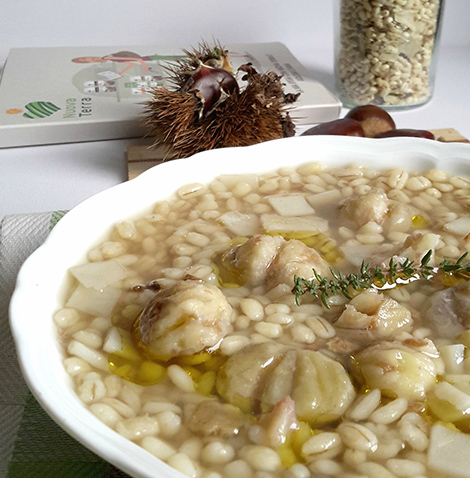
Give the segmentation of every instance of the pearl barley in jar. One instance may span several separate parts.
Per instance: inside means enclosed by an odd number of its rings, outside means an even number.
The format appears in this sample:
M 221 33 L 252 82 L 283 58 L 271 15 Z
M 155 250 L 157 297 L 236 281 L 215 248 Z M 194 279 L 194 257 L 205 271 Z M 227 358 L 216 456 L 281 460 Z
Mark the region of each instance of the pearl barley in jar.
M 374 104 L 389 109 L 411 108 L 426 103 L 432 96 L 441 19 L 443 14 L 444 0 L 336 0 L 336 26 L 335 71 L 337 92 L 345 107 L 369 104 Z

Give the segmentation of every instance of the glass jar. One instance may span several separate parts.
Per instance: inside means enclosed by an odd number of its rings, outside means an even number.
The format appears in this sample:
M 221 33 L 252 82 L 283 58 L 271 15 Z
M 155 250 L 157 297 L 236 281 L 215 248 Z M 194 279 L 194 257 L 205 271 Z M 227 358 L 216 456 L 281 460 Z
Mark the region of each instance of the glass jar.
M 431 99 L 434 85 L 441 20 L 443 15 L 444 0 L 335 0 L 336 7 L 335 18 L 335 73 L 337 94 L 345 107 L 351 107 L 368 104 L 374 104 L 390 110 L 410 108 L 425 104 Z

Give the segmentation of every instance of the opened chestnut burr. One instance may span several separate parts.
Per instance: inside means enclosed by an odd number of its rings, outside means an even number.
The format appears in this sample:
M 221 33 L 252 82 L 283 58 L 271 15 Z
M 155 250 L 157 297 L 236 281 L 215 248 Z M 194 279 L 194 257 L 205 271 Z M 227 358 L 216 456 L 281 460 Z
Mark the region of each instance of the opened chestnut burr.
M 204 43 L 199 48 L 191 51 L 185 51 L 186 57 L 167 67 L 169 87 L 161 86 L 154 88 L 151 92 L 151 98 L 145 105 L 147 133 L 155 138 L 154 146 L 164 146 L 171 157 L 187 157 L 204 150 L 224 147 L 245 146 L 267 141 L 295 135 L 295 125 L 289 114 L 290 105 L 295 102 L 300 93 L 285 93 L 282 77 L 272 71 L 258 73 L 250 62 L 240 66 L 236 73 L 230 63 L 228 51 L 218 44 L 212 45 Z

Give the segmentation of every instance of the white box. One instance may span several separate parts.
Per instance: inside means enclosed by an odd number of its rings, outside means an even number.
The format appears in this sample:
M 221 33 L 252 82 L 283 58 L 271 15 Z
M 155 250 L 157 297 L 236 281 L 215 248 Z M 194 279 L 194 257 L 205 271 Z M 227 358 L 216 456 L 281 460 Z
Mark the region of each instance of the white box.
M 157 85 L 165 85 L 165 67 L 172 58 L 184 56 L 182 46 L 139 46 L 135 47 L 88 47 L 22 48 L 12 49 L 6 62 L 0 84 L 0 147 L 9 147 L 139 137 L 145 136 L 143 103 L 150 98 L 149 90 Z M 312 124 L 336 119 L 340 112 L 341 105 L 337 98 L 320 83 L 309 76 L 305 69 L 282 43 L 261 43 L 226 45 L 234 70 L 250 61 L 258 72 L 274 71 L 283 77 L 286 92 L 301 93 L 291 112 L 291 117 L 297 125 Z

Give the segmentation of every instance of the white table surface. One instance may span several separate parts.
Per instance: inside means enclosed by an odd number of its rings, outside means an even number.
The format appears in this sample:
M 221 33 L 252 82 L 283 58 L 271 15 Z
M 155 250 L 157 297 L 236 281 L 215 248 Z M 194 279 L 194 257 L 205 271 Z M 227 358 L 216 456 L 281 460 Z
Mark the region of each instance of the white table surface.
M 115 140 L 105 141 L 30 147 L 0 149 L 0 219 L 7 214 L 41 212 L 59 209 L 69 209 L 90 196 L 127 179 L 126 150 L 130 144 L 141 144 L 143 140 Z M 434 97 L 427 105 L 411 110 L 392 113 L 398 127 L 408 128 L 433 129 L 453 127 L 470 139 L 470 88 L 469 84 L 470 72 L 470 47 L 466 44 L 462 46 L 448 45 L 441 45 Z M 291 48 L 292 51 L 314 77 L 321 81 L 327 87 L 333 90 L 333 67 L 332 48 Z M 341 116 L 347 111 L 343 109 Z

